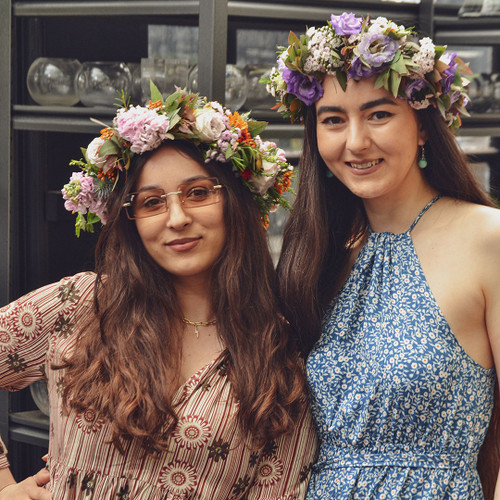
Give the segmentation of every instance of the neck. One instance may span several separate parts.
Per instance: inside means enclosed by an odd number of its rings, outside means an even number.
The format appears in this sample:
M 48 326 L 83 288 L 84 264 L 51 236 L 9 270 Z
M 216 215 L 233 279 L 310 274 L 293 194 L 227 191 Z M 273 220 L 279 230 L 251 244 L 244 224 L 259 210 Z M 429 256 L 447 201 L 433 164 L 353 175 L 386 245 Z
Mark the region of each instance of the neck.
M 426 181 L 408 191 L 400 192 L 390 197 L 383 197 L 372 199 L 365 199 L 363 202 L 369 223 L 373 231 L 378 232 L 382 232 L 401 233 L 408 230 L 415 218 L 428 202 L 438 194 Z
M 201 280 L 196 278 L 183 280 L 176 280 L 175 286 L 177 295 L 183 316 L 190 321 L 207 321 L 213 319 L 213 314 L 211 309 L 210 288 L 207 280 Z

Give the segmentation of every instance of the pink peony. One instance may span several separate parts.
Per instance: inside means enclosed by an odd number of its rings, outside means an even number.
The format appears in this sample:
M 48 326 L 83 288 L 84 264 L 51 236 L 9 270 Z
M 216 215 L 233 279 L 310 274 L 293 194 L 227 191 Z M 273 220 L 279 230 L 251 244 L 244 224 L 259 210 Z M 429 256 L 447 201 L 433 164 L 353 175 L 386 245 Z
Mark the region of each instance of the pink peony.
M 154 110 L 139 106 L 131 106 L 128 110 L 120 109 L 114 119 L 114 123 L 121 137 L 131 143 L 131 151 L 139 154 L 156 149 L 160 145 L 162 141 L 169 137 L 168 131 L 170 124 L 169 120 L 165 115 L 159 114 Z

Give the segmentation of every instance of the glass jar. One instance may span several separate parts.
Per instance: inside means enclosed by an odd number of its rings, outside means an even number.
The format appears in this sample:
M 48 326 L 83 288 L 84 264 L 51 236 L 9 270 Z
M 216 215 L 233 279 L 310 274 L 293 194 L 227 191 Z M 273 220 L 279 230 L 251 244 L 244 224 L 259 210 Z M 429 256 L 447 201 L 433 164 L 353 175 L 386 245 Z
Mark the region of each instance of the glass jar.
M 132 82 L 132 77 L 129 67 L 123 62 L 114 62 L 93 61 L 89 62 L 84 62 L 76 80 L 79 97 L 82 104 L 89 107 L 94 106 L 113 106 L 115 99 L 119 97 L 122 90 L 128 94 L 130 90 Z
M 232 111 L 235 111 L 240 109 L 246 101 L 248 93 L 248 82 L 244 73 L 237 67 L 227 63 L 225 73 L 225 106 Z M 193 66 L 189 72 L 188 83 L 189 92 L 198 92 L 199 85 L 198 74 L 198 66 Z
M 272 68 L 271 67 L 263 66 L 250 65 L 243 68 L 248 82 L 248 95 L 244 105 L 245 109 L 250 110 L 270 110 L 276 103 L 276 102 L 272 95 L 266 90 L 266 84 L 260 82 L 261 79 L 270 76 Z
M 30 391 L 34 401 L 39 410 L 43 413 L 48 416 L 50 415 L 50 411 L 49 398 L 48 393 L 47 384 L 45 380 L 39 380 L 30 385 Z
M 66 106 L 71 106 L 77 104 L 79 100 L 78 93 L 76 87 L 76 77 L 81 68 L 81 64 L 77 59 L 61 58 L 51 58 L 41 57 L 32 62 L 27 74 L 27 85 L 31 98 L 38 104 L 45 106 L 53 105 Z

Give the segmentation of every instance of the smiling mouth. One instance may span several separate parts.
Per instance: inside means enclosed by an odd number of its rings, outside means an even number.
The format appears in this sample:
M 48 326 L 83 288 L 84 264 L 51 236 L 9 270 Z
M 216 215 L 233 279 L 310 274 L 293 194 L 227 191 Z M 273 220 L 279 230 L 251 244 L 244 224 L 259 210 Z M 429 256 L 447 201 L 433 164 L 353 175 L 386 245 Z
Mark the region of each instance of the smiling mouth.
M 382 159 L 378 159 L 368 162 L 364 163 L 346 162 L 350 167 L 355 169 L 358 170 L 363 170 L 368 169 L 378 164 L 382 161 Z
M 172 246 L 183 245 L 191 243 L 200 239 L 198 238 L 184 238 L 182 239 L 177 239 L 166 244 L 168 246 Z

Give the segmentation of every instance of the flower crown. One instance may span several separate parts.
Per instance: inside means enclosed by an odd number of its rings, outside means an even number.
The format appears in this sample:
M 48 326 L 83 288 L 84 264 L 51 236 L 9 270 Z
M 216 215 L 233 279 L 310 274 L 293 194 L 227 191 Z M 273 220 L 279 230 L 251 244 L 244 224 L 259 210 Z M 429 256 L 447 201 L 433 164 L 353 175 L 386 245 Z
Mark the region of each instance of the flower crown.
M 78 213 L 75 226 L 77 236 L 83 231 L 93 232 L 93 224 L 99 222 L 105 225 L 107 217 L 107 200 L 118 182 L 121 174 L 127 174 L 132 156 L 156 149 L 166 140 L 182 139 L 191 141 L 200 149 L 206 162 L 213 160 L 229 164 L 235 174 L 251 192 L 260 209 L 265 227 L 269 224 L 269 213 L 282 206 L 290 210 L 290 205 L 281 195 L 290 188 L 293 168 L 287 161 L 284 151 L 272 142 L 262 140 L 258 134 L 267 126 L 267 122 L 256 121 L 249 118 L 249 113 L 241 114 L 227 110 L 217 102 L 208 102 L 196 94 L 179 89 L 164 99 L 155 85 L 151 81 L 151 99 L 148 107 L 130 105 L 127 96 L 122 92 L 120 106 L 111 126 L 101 130 L 101 135 L 92 140 L 87 149 L 81 148 L 84 159 L 71 161 L 69 166 L 79 166 L 81 171 L 72 173 L 70 181 L 62 190 L 66 210 Z
M 356 80 L 377 75 L 375 88 L 383 87 L 395 97 L 406 99 L 414 109 L 424 109 L 431 105 L 438 109 L 452 131 L 456 130 L 461 124 L 460 114 L 468 116 L 465 106 L 469 100 L 464 89 L 470 82 L 472 73 L 466 64 L 454 53 L 445 53 L 445 46 L 435 46 L 430 38 L 417 39 L 417 34 L 410 28 L 399 26 L 383 17 L 373 20 L 357 17 L 352 13 L 344 13 L 338 16 L 332 15 L 328 24 L 319 28 L 311 27 L 299 38 L 291 31 L 288 39 L 289 47 L 279 47 L 277 65 L 265 81 L 268 90 L 278 101 L 277 110 L 293 121 L 302 121 L 305 108 L 318 100 L 323 94 L 322 81 L 326 75 L 335 75 L 341 87 L 345 91 L 348 78 Z

